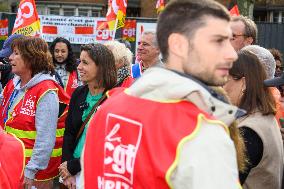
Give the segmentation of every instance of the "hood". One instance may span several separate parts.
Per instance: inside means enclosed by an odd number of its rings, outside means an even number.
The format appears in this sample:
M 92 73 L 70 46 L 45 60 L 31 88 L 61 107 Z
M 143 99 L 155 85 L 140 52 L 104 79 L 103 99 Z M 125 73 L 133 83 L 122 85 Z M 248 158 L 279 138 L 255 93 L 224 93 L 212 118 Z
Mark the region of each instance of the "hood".
M 36 74 L 26 85 L 25 85 L 21 87 L 19 86 L 21 85 L 17 85 L 20 81 L 20 77 L 16 75 L 15 76 L 13 79 L 14 86 L 17 86 L 14 88 L 24 90 L 28 89 L 45 80 L 50 80 L 55 81 L 55 79 L 49 74 L 41 73 Z
M 162 102 L 185 100 L 189 101 L 196 105 L 200 109 L 205 112 L 213 116 L 217 119 L 224 122 L 225 124 L 230 125 L 235 119 L 244 113 L 236 107 L 224 101 L 220 95 L 219 96 L 215 93 L 213 96 L 213 90 L 201 83 L 183 75 L 167 69 L 156 67 L 152 67 L 147 70 L 143 73 L 142 77 L 137 80 L 128 90 L 128 94 L 139 97 L 151 100 Z

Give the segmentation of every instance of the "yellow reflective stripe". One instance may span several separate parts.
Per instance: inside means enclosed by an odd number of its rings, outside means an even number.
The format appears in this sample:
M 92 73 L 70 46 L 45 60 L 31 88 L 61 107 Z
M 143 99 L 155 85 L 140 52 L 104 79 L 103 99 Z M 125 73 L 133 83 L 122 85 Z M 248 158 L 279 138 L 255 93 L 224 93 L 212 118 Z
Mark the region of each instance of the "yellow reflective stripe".
M 61 128 L 63 129 L 56 129 L 56 135 L 57 139 L 58 137 L 62 137 L 64 135 L 65 129 L 66 128 Z
M 15 136 L 19 138 L 34 139 L 36 138 L 36 131 L 26 131 L 20 130 L 7 126 L 6 125 L 5 129 L 7 133 L 11 133 L 15 135 Z
M 11 133 L 15 135 L 17 136 L 15 137 L 29 139 L 35 140 L 36 138 L 36 131 L 26 131 L 20 130 L 6 126 L 5 129 L 7 133 Z M 62 129 L 56 129 L 56 137 L 59 138 L 57 137 L 62 137 L 64 134 L 65 128 L 60 128 Z
M 57 148 L 59 149 L 53 149 L 51 156 L 52 157 L 58 157 L 62 155 L 62 148 Z M 25 156 L 27 157 L 31 157 L 32 155 L 33 149 L 25 149 Z

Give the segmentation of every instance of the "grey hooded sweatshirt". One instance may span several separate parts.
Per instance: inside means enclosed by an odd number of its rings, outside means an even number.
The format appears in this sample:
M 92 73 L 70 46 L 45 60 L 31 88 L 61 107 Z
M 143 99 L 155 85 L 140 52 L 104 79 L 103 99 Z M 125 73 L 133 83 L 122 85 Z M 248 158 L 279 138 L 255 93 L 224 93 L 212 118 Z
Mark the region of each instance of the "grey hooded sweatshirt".
M 36 174 L 39 170 L 43 170 L 47 168 L 50 158 L 53 149 L 55 144 L 57 123 L 59 110 L 59 101 L 57 93 L 53 91 L 49 91 L 45 93 L 37 105 L 35 117 L 36 137 L 35 143 L 33 148 L 33 152 L 30 160 L 27 164 L 24 171 L 24 176 L 30 179 L 34 179 Z M 21 83 L 20 77 L 16 76 L 14 77 L 13 82 L 16 90 L 18 90 L 18 93 L 16 97 L 13 101 L 10 110 L 13 109 L 16 104 L 21 98 L 25 98 L 25 91 L 30 88 L 36 85 L 45 80 L 55 80 L 48 74 L 39 73 L 34 76 L 27 84 L 21 87 L 20 85 Z

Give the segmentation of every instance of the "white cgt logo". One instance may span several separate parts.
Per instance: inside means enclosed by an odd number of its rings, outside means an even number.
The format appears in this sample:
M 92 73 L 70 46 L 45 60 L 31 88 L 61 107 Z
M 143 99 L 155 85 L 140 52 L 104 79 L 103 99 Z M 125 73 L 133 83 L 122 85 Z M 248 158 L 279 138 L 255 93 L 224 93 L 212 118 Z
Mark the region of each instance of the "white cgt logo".
M 33 6 L 31 2 L 26 2 L 22 4 L 21 5 L 18 10 L 17 17 L 15 21 L 15 26 L 13 27 L 17 28 L 22 25 L 24 20 L 22 19 L 26 18 L 27 19 L 33 16 L 34 12 L 34 10 Z M 28 12 L 27 13 L 23 13 L 22 10 L 23 10 L 27 7 L 28 8 Z

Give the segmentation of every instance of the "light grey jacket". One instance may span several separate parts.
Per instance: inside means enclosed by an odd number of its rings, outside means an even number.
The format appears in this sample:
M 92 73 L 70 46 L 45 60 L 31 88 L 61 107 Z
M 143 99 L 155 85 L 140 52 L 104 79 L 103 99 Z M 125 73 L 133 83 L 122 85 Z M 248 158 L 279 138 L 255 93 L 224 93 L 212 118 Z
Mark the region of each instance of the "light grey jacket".
M 25 168 L 24 176 L 31 179 L 35 179 L 35 174 L 40 170 L 44 170 L 47 166 L 55 143 L 56 135 L 56 131 L 59 109 L 59 101 L 57 93 L 53 91 L 50 91 L 43 95 L 43 96 L 39 102 L 36 109 L 35 120 L 36 134 L 36 138 L 31 158 Z M 26 85 L 20 87 L 20 77 L 16 76 L 14 77 L 13 82 L 15 86 L 15 90 L 19 91 L 11 107 L 12 109 L 20 98 L 24 98 L 25 92 L 28 89 L 36 85 L 42 81 L 47 80 L 55 80 L 48 74 L 39 73 L 34 76 Z

